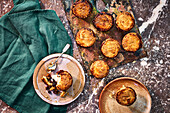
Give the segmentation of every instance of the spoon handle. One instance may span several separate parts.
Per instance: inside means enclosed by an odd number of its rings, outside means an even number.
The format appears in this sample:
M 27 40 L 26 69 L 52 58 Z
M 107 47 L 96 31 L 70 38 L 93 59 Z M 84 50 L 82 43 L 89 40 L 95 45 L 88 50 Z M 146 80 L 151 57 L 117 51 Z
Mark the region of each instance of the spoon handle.
M 63 48 L 62 53 L 64 53 L 69 49 L 70 45 L 71 44 L 65 44 L 67 45 Z
M 54 64 L 56 64 L 59 58 L 69 49 L 70 45 L 71 44 L 66 44 L 66 45 L 63 49 L 61 55 L 56 59 Z

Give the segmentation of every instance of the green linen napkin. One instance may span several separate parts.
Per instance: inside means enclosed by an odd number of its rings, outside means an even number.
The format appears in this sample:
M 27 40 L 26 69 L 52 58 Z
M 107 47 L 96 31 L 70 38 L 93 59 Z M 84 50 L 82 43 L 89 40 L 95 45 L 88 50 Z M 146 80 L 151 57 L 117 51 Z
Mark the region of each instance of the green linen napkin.
M 33 80 L 32 76 L 35 68 L 39 61 L 44 57 L 50 54 L 55 53 L 61 53 L 63 48 L 67 43 L 72 44 L 69 36 L 62 23 L 54 11 L 50 10 L 44 10 L 40 9 L 40 5 L 38 0 L 14 0 L 14 8 L 0 19 L 0 98 L 10 106 L 16 109 L 17 111 L 25 113 L 48 113 L 46 112 L 52 113 L 52 112 L 56 113 L 60 113 L 66 112 L 66 106 L 54 106 L 47 103 L 42 100 L 36 93 L 33 86 Z M 72 55 L 72 47 L 66 53 Z

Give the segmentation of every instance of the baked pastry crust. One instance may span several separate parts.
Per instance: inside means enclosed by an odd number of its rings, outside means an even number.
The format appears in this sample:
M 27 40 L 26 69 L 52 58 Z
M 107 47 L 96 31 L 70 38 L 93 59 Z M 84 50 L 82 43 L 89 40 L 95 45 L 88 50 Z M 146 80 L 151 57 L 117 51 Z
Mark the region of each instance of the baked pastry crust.
M 136 94 L 135 90 L 130 87 L 122 87 L 121 89 L 117 91 L 116 95 L 116 99 L 118 103 L 122 105 L 129 106 L 133 104 L 135 102 L 136 98 Z
M 92 11 L 92 4 L 87 0 L 82 0 L 75 2 L 72 7 L 72 12 L 76 17 L 84 19 L 88 17 Z
M 114 20 L 112 15 L 104 12 L 97 14 L 93 21 L 93 25 L 100 31 L 107 31 L 111 29 L 113 25 Z
M 70 73 L 66 71 L 61 70 L 56 73 L 58 77 L 59 75 L 60 79 L 59 81 L 58 81 L 56 86 L 58 90 L 65 91 L 71 87 L 73 81 L 72 77 Z
M 109 38 L 104 41 L 103 42 L 101 48 L 102 53 L 107 57 L 111 58 L 115 57 L 118 53 L 120 49 L 120 46 L 118 41 L 111 38 Z
M 65 91 L 70 88 L 73 82 L 73 80 L 71 74 L 69 72 L 62 70 L 61 70 L 59 71 L 54 75 L 48 74 L 47 75 L 42 77 L 42 81 L 47 85 L 46 88 L 47 91 L 49 91 L 47 92 L 51 94 L 51 91 L 53 91 L 53 93 L 58 95 L 60 92 L 60 96 L 63 97 L 64 97 L 69 93 Z
M 107 75 L 109 71 L 109 67 L 106 62 L 105 62 L 102 60 L 98 60 L 94 62 L 93 62 L 90 67 L 90 70 L 93 76 L 95 76 L 97 78 L 104 78 L 106 75 L 107 77 Z
M 123 37 L 122 41 L 122 45 L 124 49 L 124 50 L 133 52 L 137 51 L 140 47 L 141 41 L 137 33 L 132 32 L 127 34 Z
M 96 39 L 94 32 L 90 29 L 88 28 L 83 28 L 79 30 L 76 35 L 76 40 L 77 44 L 79 44 L 81 46 L 86 47 L 90 47 L 91 46 L 95 43 Z
M 119 14 L 118 15 L 116 19 L 116 24 L 117 28 L 121 29 L 122 30 L 127 31 L 131 30 L 134 26 L 135 25 L 135 21 L 132 15 L 128 12 L 123 12 Z

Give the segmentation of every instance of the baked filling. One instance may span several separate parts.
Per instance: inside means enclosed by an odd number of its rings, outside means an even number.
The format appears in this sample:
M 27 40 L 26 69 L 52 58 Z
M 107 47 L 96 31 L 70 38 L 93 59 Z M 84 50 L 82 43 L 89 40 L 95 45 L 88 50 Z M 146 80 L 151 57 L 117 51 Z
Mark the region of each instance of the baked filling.
M 72 9 L 73 14 L 79 18 L 83 18 L 84 19 L 88 17 L 92 11 L 92 7 L 91 3 L 87 0 L 82 0 L 84 1 L 78 1 L 73 4 Z
M 122 40 L 122 45 L 124 49 L 124 50 L 133 52 L 137 51 L 140 47 L 141 41 L 138 35 L 136 34 L 138 33 L 131 32 L 133 33 L 129 33 L 124 36 Z
M 47 89 L 48 93 L 51 93 L 51 90 L 54 94 L 58 94 L 56 95 L 60 94 L 61 97 L 63 97 L 67 94 L 66 90 L 67 90 L 71 87 L 72 83 L 73 82 L 72 77 L 70 73 L 66 71 L 61 70 L 59 71 L 54 75 L 48 74 L 47 75 L 42 77 L 42 81 L 47 85 L 46 87 L 46 91 Z
M 113 25 L 113 16 L 107 13 L 103 12 L 104 13 L 100 13 L 97 15 L 96 16 L 93 21 L 94 26 L 99 30 L 102 31 L 107 31 L 111 29 Z
M 117 28 L 119 28 L 125 31 L 129 31 L 130 30 L 134 27 L 135 23 L 133 16 L 128 12 L 123 12 L 119 14 L 116 19 L 116 24 Z
M 120 49 L 120 46 L 118 41 L 110 38 L 109 38 L 104 41 L 103 42 L 101 48 L 102 53 L 107 57 L 111 58 L 115 57 L 118 53 Z
M 109 67 L 106 62 L 105 62 L 102 60 L 98 60 L 94 62 L 93 62 L 90 67 L 90 70 L 93 76 L 95 76 L 97 78 L 104 78 L 106 75 L 107 77 L 107 75 L 109 71 Z
M 119 90 L 117 91 L 116 95 L 116 99 L 119 104 L 127 106 L 131 105 L 135 102 L 136 98 L 136 94 L 135 90 L 130 87 L 126 87 L 124 86 Z
M 79 44 L 81 46 L 86 47 L 90 47 L 91 46 L 95 43 L 96 39 L 94 32 L 90 29 L 88 28 L 83 28 L 79 30 L 76 35 L 76 40 L 77 44 Z

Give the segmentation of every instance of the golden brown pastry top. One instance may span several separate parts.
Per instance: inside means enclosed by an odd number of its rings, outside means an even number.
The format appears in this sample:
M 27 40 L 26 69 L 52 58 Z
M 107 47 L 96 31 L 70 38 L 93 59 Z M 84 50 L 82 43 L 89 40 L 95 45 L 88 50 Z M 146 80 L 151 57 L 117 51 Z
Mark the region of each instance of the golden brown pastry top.
M 76 40 L 77 44 L 79 44 L 81 46 L 86 47 L 90 47 L 91 46 L 95 43 L 96 39 L 94 32 L 90 29 L 88 28 L 83 28 L 79 30 L 76 35 Z
M 92 7 L 91 3 L 87 0 L 82 0 L 84 1 L 78 1 L 73 4 L 72 9 L 73 14 L 79 18 L 83 18 L 84 19 L 88 17 L 92 11 Z
M 57 75 L 58 77 L 59 75 L 59 80 L 57 81 L 57 85 L 56 86 L 58 90 L 65 91 L 71 87 L 73 81 L 72 77 L 70 73 L 66 71 L 61 70 L 56 73 Z
M 131 105 L 135 102 L 136 98 L 136 94 L 135 90 L 134 90 L 130 87 L 122 87 L 121 89 L 117 91 L 116 95 L 116 99 L 119 104 L 127 106 Z
M 123 12 L 119 14 L 118 15 L 116 19 L 116 26 L 121 29 L 125 31 L 129 31 L 130 30 L 134 27 L 135 23 L 133 16 L 128 12 Z
M 99 30 L 102 31 L 107 31 L 111 29 L 113 25 L 113 20 L 114 22 L 113 17 L 113 16 L 107 13 L 103 13 L 105 12 L 101 13 L 100 13 L 97 15 L 96 16 L 93 21 L 94 26 Z
M 93 76 L 95 76 L 97 78 L 104 78 L 106 75 L 107 77 L 107 75 L 109 71 L 109 67 L 106 62 L 105 62 L 102 60 L 98 60 L 94 62 L 93 62 L 90 67 L 90 70 Z
M 123 48 L 127 51 L 135 52 L 136 51 L 140 48 L 141 41 L 137 33 L 132 32 L 127 34 L 123 37 L 122 42 L 122 44 Z
M 61 70 L 59 71 L 55 74 L 49 73 L 51 74 L 47 74 L 47 75 L 42 77 L 42 81 L 47 85 L 46 88 L 47 91 L 49 91 L 47 92 L 51 94 L 52 91 L 53 93 L 58 95 L 60 92 L 60 96 L 63 97 L 65 97 L 68 93 L 65 91 L 71 87 L 73 80 L 71 74 L 69 72 L 62 70 Z
M 104 41 L 103 42 L 101 48 L 102 53 L 107 57 L 111 58 L 115 57 L 118 53 L 120 49 L 120 46 L 118 41 L 111 38 L 109 38 Z

